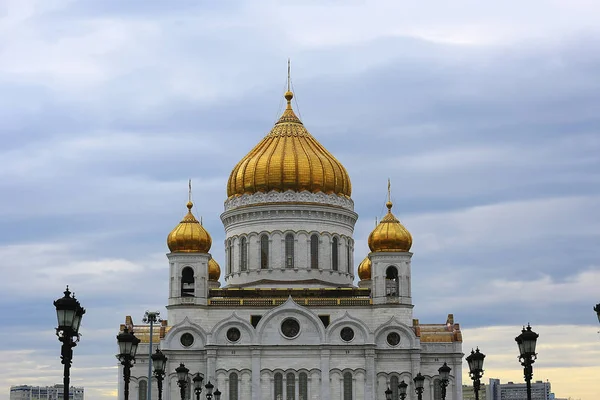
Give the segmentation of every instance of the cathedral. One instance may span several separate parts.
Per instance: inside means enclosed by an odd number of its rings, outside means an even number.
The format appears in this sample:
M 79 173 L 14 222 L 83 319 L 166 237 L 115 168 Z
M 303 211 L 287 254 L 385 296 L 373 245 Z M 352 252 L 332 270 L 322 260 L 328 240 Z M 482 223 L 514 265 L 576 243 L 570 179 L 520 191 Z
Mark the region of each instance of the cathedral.
M 141 341 L 131 373 L 130 400 L 158 400 L 156 381 L 152 377 L 152 399 L 147 399 L 149 340 L 168 357 L 162 393 L 165 400 L 179 400 L 180 394 L 175 369 L 183 362 L 193 375 L 198 372 L 221 392 L 224 400 L 383 400 L 389 387 L 397 400 L 398 384 L 403 381 L 409 385 L 407 399 L 416 399 L 413 378 L 419 373 L 425 376 L 424 400 L 441 400 L 438 370 L 445 361 L 451 370 L 446 400 L 462 400 L 462 334 L 451 313 L 439 324 L 423 324 L 414 317 L 411 289 L 412 236 L 398 219 L 388 192 L 387 213 L 368 236 L 369 254 L 355 262 L 353 230 L 358 217 L 354 210 L 351 181 L 345 167 L 310 134 L 291 106 L 293 95 L 288 85 L 286 109 L 269 133 L 235 165 L 229 177 L 221 220 L 225 231 L 225 258 L 221 267 L 211 255 L 212 237 L 195 216 L 193 202 L 187 202 L 187 214 L 167 236 L 169 281 L 168 314 L 151 332 L 147 324 L 135 324 L 128 315 L 120 329 L 130 328 Z M 119 399 L 123 399 L 123 370 L 119 365 Z M 188 384 L 187 399 L 195 397 Z

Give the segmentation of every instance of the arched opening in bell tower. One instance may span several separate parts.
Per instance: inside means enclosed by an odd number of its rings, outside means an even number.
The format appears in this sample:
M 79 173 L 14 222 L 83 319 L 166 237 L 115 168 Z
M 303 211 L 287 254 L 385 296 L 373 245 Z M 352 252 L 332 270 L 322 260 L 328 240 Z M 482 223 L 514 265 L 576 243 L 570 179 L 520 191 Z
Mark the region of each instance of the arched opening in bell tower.
M 181 287 L 181 297 L 194 297 L 195 295 L 194 282 L 195 284 L 194 274 L 194 270 L 190 267 L 186 267 L 182 270 Z
M 385 281 L 386 289 L 386 295 L 390 297 L 399 297 L 399 282 L 398 271 L 395 266 L 389 266 L 386 270 L 386 277 Z

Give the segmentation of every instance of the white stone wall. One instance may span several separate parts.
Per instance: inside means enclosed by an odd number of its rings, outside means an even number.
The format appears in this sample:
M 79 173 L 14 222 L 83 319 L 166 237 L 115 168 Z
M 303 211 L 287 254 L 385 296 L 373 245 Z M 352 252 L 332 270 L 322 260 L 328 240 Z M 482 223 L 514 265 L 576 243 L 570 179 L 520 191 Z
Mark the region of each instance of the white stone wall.
M 447 400 L 458 400 L 462 398 L 461 366 L 462 360 L 461 343 L 420 343 L 412 328 L 412 306 L 390 304 L 386 305 L 355 307 L 347 309 L 338 307 L 304 307 L 289 299 L 286 303 L 273 309 L 255 308 L 239 308 L 231 310 L 209 306 L 169 306 L 169 323 L 176 322 L 160 345 L 169 360 L 168 370 L 172 372 L 182 362 L 190 369 L 190 373 L 200 372 L 224 393 L 223 399 L 228 399 L 230 372 L 238 373 L 240 400 L 274 399 L 274 376 L 278 371 L 284 375 L 294 373 L 296 377 L 296 394 L 299 389 L 299 374 L 304 371 L 308 376 L 309 399 L 318 400 L 342 400 L 344 372 L 352 373 L 353 400 L 382 399 L 392 376 L 397 376 L 411 385 L 409 389 L 413 394 L 412 377 L 421 372 L 426 378 L 424 399 L 433 400 L 433 383 L 437 377 L 437 370 L 445 360 L 452 369 L 451 383 L 447 390 Z M 281 321 L 293 316 L 300 323 L 301 329 L 298 338 L 288 339 L 281 334 Z M 179 400 L 179 391 L 173 376 L 170 380 L 170 390 L 165 383 L 165 400 Z M 238 343 L 231 343 L 225 336 L 230 327 L 237 327 L 242 334 Z M 140 359 L 131 374 L 138 379 L 147 374 L 147 365 Z M 339 337 L 342 327 L 352 327 L 355 335 L 349 343 Z M 386 339 L 389 332 L 398 332 L 401 338 L 399 346 L 390 346 Z M 183 333 L 191 333 L 195 339 L 193 345 L 187 348 L 181 344 L 180 340 Z M 250 315 L 263 315 L 256 329 L 250 324 Z M 330 315 L 330 324 L 325 328 L 317 315 Z M 147 346 L 140 346 L 140 354 L 147 354 Z

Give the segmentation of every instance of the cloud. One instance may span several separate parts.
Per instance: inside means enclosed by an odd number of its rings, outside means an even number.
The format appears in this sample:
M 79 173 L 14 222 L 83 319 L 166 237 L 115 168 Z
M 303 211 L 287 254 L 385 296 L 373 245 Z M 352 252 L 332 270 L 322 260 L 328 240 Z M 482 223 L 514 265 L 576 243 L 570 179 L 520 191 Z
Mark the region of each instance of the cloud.
M 597 4 L 588 1 L 481 4 L 467 0 L 444 4 L 395 2 L 278 2 L 202 3 L 180 0 L 175 8 L 162 2 L 90 2 L 21 0 L 2 3 L 0 64 L 0 162 L 0 245 L 2 301 L 9 311 L 10 325 L 2 332 L 0 352 L 24 364 L 0 384 L 57 383 L 61 377 L 52 303 L 69 282 L 88 311 L 82 343 L 76 348 L 75 379 L 86 386 L 88 399 L 110 397 L 116 386 L 114 334 L 126 314 L 139 319 L 145 309 L 163 309 L 168 287 L 165 236 L 184 216 L 188 178 L 193 179 L 195 211 L 213 237 L 213 256 L 223 265 L 223 229 L 220 219 L 228 174 L 239 159 L 268 131 L 281 111 L 286 57 L 291 57 L 296 109 L 309 130 L 347 167 L 353 182 L 353 197 L 360 219 L 355 230 L 357 265 L 369 251 L 366 240 L 376 217 L 385 213 L 387 177 L 392 178 L 393 211 L 414 235 L 413 290 L 416 316 L 424 322 L 443 322 L 450 311 L 465 329 L 465 347 L 489 339 L 489 370 L 519 381 L 520 373 L 513 363 L 497 364 L 493 361 L 515 349 L 491 350 L 494 340 L 512 334 L 497 324 L 516 326 L 531 320 L 556 347 L 536 364 L 563 394 L 593 399 L 593 365 L 560 359 L 570 354 L 549 326 L 577 345 L 583 336 L 591 349 L 588 330 L 599 276 L 597 243 L 600 227 L 598 217 L 600 171 L 598 129 L 600 50 Z M 39 365 L 39 381 L 29 383 L 27 369 Z M 572 368 L 580 368 L 584 377 L 575 387 Z

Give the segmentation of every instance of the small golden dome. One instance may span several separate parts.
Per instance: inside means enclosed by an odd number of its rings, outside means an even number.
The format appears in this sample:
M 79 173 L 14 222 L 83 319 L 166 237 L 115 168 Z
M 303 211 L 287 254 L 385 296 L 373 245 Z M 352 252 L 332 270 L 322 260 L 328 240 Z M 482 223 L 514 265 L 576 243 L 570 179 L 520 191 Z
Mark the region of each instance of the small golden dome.
M 281 117 L 272 129 L 233 169 L 228 180 L 227 193 L 228 197 L 261 192 L 266 193 L 272 191 L 283 192 L 289 190 L 298 192 L 302 191 L 332 193 L 349 197 L 351 193 L 351 184 L 349 176 L 343 165 L 316 140 L 307 130 L 294 112 L 291 105 L 293 94 L 289 89 L 285 94 L 287 106 Z
M 189 252 L 208 253 L 212 244 L 212 240 L 209 234 L 193 215 L 191 211 L 193 204 L 190 200 L 187 204 L 188 212 L 181 222 L 172 230 L 168 236 L 167 241 L 168 246 L 171 252 Z
M 358 275 L 361 281 L 362 280 L 371 280 L 371 269 L 372 263 L 368 256 L 359 264 L 358 271 Z
M 219 264 L 211 257 L 208 263 L 208 277 L 209 281 L 218 281 L 220 277 L 221 272 Z
M 374 252 L 408 252 L 412 245 L 412 237 L 410 233 L 391 212 L 393 204 L 389 199 L 386 205 L 389 210 L 369 236 L 368 241 L 369 248 Z

